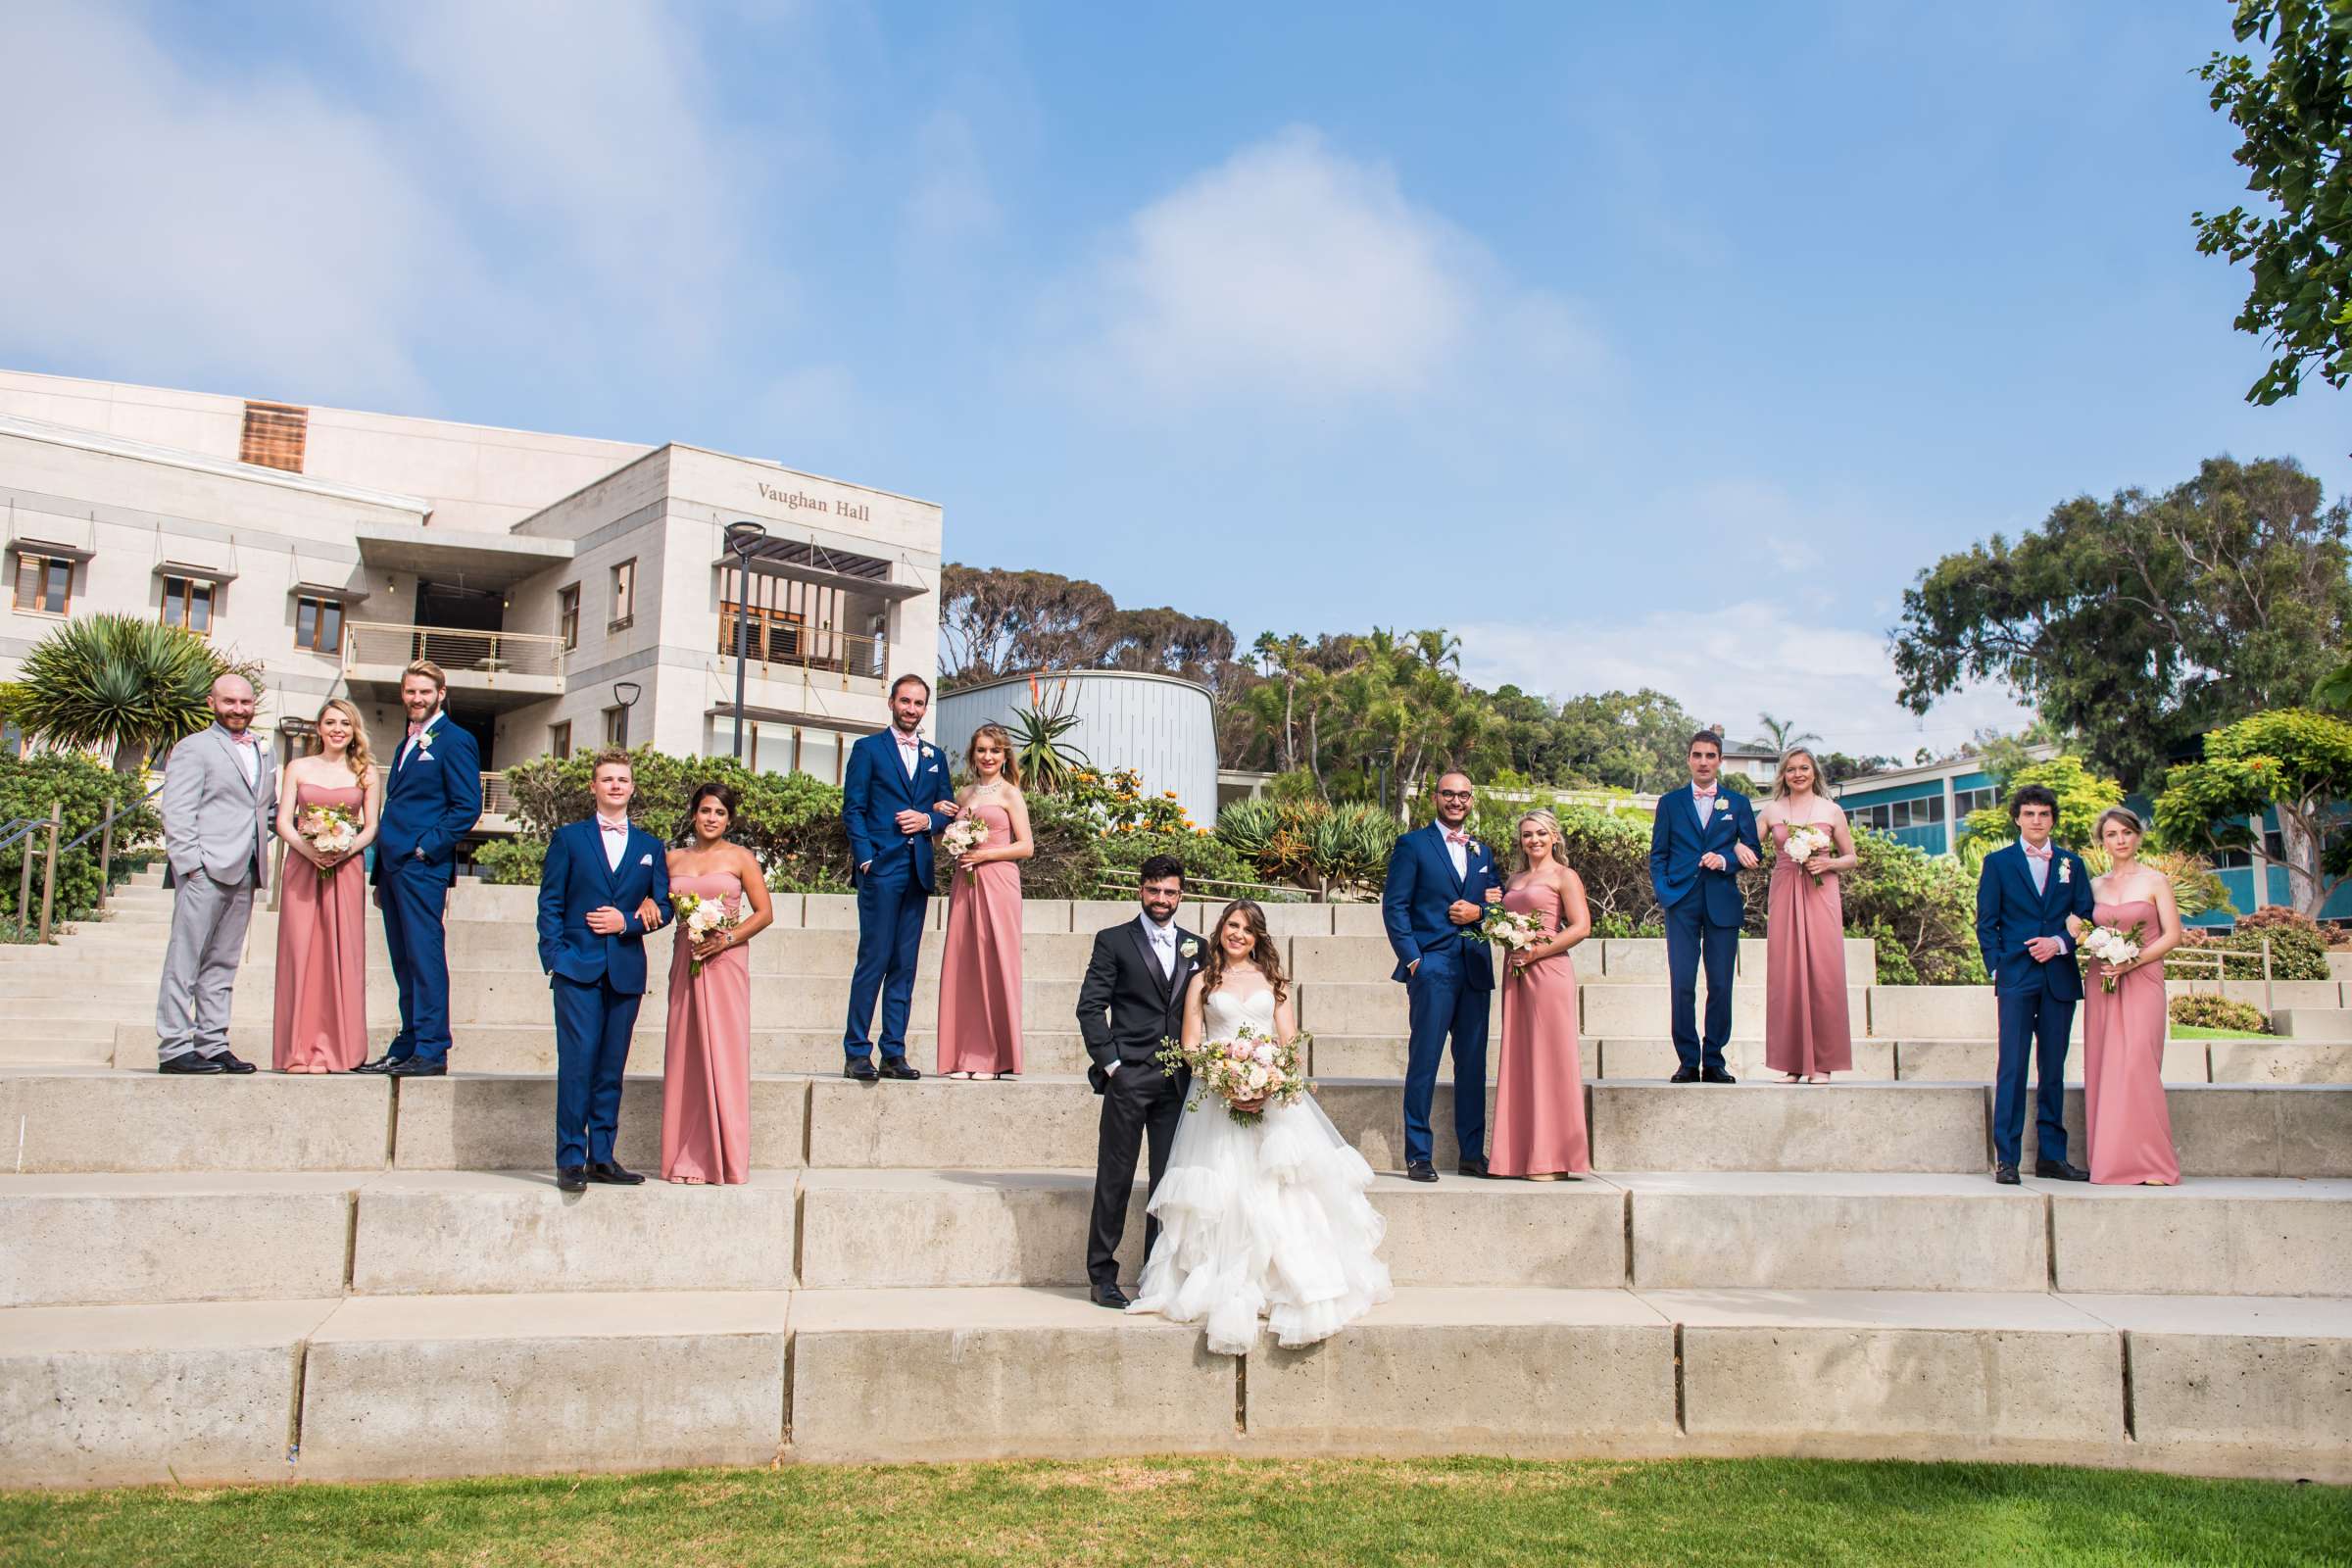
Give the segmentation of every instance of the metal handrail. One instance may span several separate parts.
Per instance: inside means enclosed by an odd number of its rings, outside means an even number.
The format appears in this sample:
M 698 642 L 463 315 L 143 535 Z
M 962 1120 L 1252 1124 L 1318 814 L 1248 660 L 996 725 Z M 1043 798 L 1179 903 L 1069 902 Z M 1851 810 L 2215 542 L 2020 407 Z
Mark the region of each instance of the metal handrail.
M 882 680 L 888 674 L 888 637 L 842 631 L 781 619 L 755 603 L 752 607 L 753 656 L 746 666 L 758 666 L 762 673 L 772 667 L 839 675 L 845 687 L 851 677 Z M 736 603 L 722 599 L 719 609 L 719 657 L 733 660 L 738 632 Z
M 26 817 L 0 824 L 0 832 L 8 832 L 10 836 L 0 839 L 0 851 L 4 851 L 41 825 L 45 825 L 46 819 Z
M 1261 884 L 1188 875 L 1184 878 L 1187 894 L 1197 887 L 1205 888 L 1239 889 L 1249 894 L 1267 894 L 1275 896 L 1263 902 L 1317 904 L 1339 902 L 1317 898 L 1312 890 L 1295 886 Z M 1135 894 L 1134 882 L 1103 873 L 1098 880 L 1099 889 L 1115 892 L 1124 897 Z
M 122 815 L 143 806 L 160 796 L 163 785 L 159 782 L 135 801 L 114 803 L 101 821 L 62 847 L 60 854 L 78 848 L 90 838 L 110 826 Z
M 2228 964 L 2231 958 L 2250 959 L 2255 956 L 2242 951 L 2217 948 L 2176 948 L 2165 955 L 2163 961 L 2169 979 L 2174 965 L 2180 963 L 2194 965 L 2210 964 L 2216 998 L 2227 997 Z M 2263 1013 L 2267 1017 L 2275 1011 L 2275 999 L 2272 944 L 2268 937 L 2262 937 L 2260 953 L 2264 998 Z M 2181 976 L 2193 995 L 2197 977 Z
M 346 678 L 361 664 L 405 665 L 416 660 L 429 660 L 453 673 L 478 674 L 494 685 L 499 676 L 564 676 L 565 641 L 559 635 L 383 623 L 346 622 L 341 656 Z

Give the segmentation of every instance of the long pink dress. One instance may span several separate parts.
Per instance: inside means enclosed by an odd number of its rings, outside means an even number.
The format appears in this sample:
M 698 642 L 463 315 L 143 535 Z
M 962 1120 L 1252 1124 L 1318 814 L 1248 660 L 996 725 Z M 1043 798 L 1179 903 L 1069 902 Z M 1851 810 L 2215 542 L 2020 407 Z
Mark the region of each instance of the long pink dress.
M 943 872 L 951 884 L 939 1004 L 939 1071 L 1008 1074 L 1022 1071 L 1022 884 L 1017 861 L 996 861 L 980 865 L 971 875 L 949 866 Z M 972 808 L 989 825 L 988 848 L 1010 842 L 1012 823 L 1004 808 L 985 803 Z
M 1523 972 L 1512 973 L 1506 961 L 1501 989 L 1501 1038 L 1494 1127 L 1490 1139 L 1489 1173 L 1497 1176 L 1589 1173 L 1592 1169 L 1579 1044 L 1578 982 L 1570 953 L 1562 953 L 1531 962 Z M 1547 886 L 1507 891 L 1502 902 L 1512 909 L 1536 915 L 1547 932 L 1557 932 L 1563 915 L 1556 893 Z
M 2082 1007 L 2085 1049 L 2084 1094 L 2089 1180 L 2108 1185 L 2178 1184 L 2180 1176 L 2162 1079 L 2162 1061 L 2168 1027 L 2168 1010 L 2162 963 L 2144 965 L 2120 977 L 2112 994 L 2095 978 L 2094 964 L 2084 963 Z M 2159 912 L 2153 901 L 2139 900 L 2115 905 L 2096 903 L 2093 921 L 2129 932 L 2135 923 L 2143 927 L 2142 945 L 2159 930 Z
M 700 975 L 692 973 L 691 944 L 680 923 L 673 944 L 664 1058 L 662 1173 L 665 1180 L 737 1185 L 748 1181 L 750 1162 L 749 949 L 737 945 L 704 962 Z M 740 906 L 744 888 L 734 873 L 672 876 L 670 890 Z
M 346 1071 L 366 1060 L 367 870 L 359 856 L 348 858 L 323 880 L 315 865 L 290 852 L 283 865 L 276 955 L 276 986 L 273 1027 L 273 1063 L 278 1071 Z M 359 819 L 366 792 L 358 787 L 326 787 L 304 782 L 297 787 L 296 813 L 317 807 L 343 807 Z
M 1817 880 L 1783 854 L 1776 857 L 1769 886 L 1767 946 L 1766 1062 L 1771 1071 L 1803 1076 L 1852 1069 L 1851 1028 L 1843 944 L 1842 905 L 1838 874 L 1831 871 Z M 1775 845 L 1783 848 L 1791 824 L 1774 824 Z

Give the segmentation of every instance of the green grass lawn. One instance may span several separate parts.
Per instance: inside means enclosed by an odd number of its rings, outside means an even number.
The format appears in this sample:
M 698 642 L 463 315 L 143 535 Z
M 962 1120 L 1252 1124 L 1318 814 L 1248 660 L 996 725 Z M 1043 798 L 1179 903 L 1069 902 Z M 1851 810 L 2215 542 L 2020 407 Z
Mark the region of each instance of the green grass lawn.
M 710 1564 L 902 1568 L 1006 1563 L 1312 1568 L 1585 1563 L 1619 1565 L 1979 1565 L 2025 1568 L 2152 1564 L 2308 1565 L 2352 1563 L 2352 1490 L 2039 1467 L 1766 1460 L 1540 1463 L 1475 1459 L 1415 1461 L 1170 1460 L 696 1471 L 617 1478 L 501 1479 L 425 1484 L 0 1494 L 0 1563 L 50 1565 L 528 1565 L 645 1568 Z
M 2171 1037 L 2177 1039 L 2221 1040 L 2252 1039 L 2271 1040 L 2277 1037 L 2242 1029 L 2230 1029 L 2191 1026 L 2176 1023 L 2171 1026 Z

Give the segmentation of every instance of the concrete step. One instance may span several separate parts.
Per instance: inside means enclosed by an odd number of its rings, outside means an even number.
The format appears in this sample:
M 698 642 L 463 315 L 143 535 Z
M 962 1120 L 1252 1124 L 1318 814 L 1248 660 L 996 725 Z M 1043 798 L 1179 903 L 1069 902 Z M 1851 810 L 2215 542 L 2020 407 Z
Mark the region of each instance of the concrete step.
M 17 1172 L 87 1172 L 343 1171 L 382 1169 L 388 1161 L 394 1096 L 384 1080 L 350 1076 L 216 1075 L 185 1077 L 97 1069 L 13 1069 L 0 1072 L 0 1159 Z
M 2232 1177 L 2352 1178 L 2352 1090 L 2327 1085 L 2252 1085 L 2174 1086 L 2167 1091 L 2167 1106 L 2184 1178 Z M 2064 1097 L 2070 1157 L 2079 1164 L 2086 1157 L 2082 1090 L 2071 1086 Z M 2028 1169 L 2037 1155 L 2038 1137 L 2029 1104 L 2021 1153 Z
M 1598 1041 L 1599 1070 L 1594 1076 L 1611 1079 L 1667 1080 L 1681 1062 L 1672 1039 L 1624 1037 Z M 1890 1044 L 1856 1036 L 1851 1041 L 1853 1069 L 1836 1077 L 1840 1081 L 1889 1081 L 1896 1076 L 1894 1053 Z M 1766 1042 L 1760 1038 L 1735 1038 L 1725 1045 L 1726 1066 L 1741 1083 L 1770 1081 L 1778 1075 L 1767 1063 Z
M 356 1191 L 381 1172 L 180 1172 L 0 1176 L 0 1301 L 8 1307 L 156 1301 L 267 1300 L 339 1296 L 345 1291 Z
M 2236 1084 L 2352 1084 L 2352 1042 L 2290 1041 L 2268 1039 L 2221 1040 L 2206 1042 L 2212 1082 Z
M 0 1067 L 44 1066 L 109 1066 L 115 1058 L 113 1043 L 93 1038 L 78 1038 L 72 1032 L 60 1033 L 16 1022 L 5 1036 L 0 1036 Z
M 1625 1174 L 1609 1178 L 1631 1195 L 1632 1285 L 1644 1289 L 1720 1289 L 2034 1292 L 2048 1288 L 2047 1204 L 2036 1192 L 1995 1186 L 1983 1176 L 1877 1172 L 1865 1175 L 1807 1172 Z
M 1078 1291 L 981 1288 L 367 1298 L 145 1306 L 18 1308 L 0 1314 L 0 1482 L 17 1486 L 426 1477 L 819 1460 L 970 1459 L 1160 1452 L 1801 1453 L 2142 1466 L 2351 1480 L 2352 1301 L 2322 1299 L 1978 1293 L 1410 1289 L 1325 1344 L 1294 1352 L 1265 1344 L 1245 1361 L 1204 1353 L 1195 1328 L 1094 1308 Z
M 1991 1083 L 1997 1075 L 1998 1045 L 1993 1037 L 1960 1040 L 1899 1040 L 1892 1043 L 1896 1077 L 1908 1081 Z M 2207 1042 L 2193 1039 L 2166 1041 L 2160 1074 L 2166 1084 L 2196 1084 L 2211 1081 Z M 2066 1082 L 2082 1084 L 2087 1061 L 2087 1051 L 2078 1042 L 2066 1056 Z
M 2051 1284 L 2060 1291 L 2137 1295 L 2352 1297 L 2352 1180 L 2284 1180 L 2208 1178 L 2166 1189 L 2033 1182 L 2050 1196 Z
M 2281 1007 L 2274 1015 L 2273 1023 L 2277 1034 L 2285 1038 L 2308 1041 L 2352 1042 L 2352 1012 L 2340 1008 Z
M 460 1171 L 545 1170 L 554 1163 L 556 1082 L 552 1077 L 453 1075 L 399 1081 L 397 1131 L 393 1163 L 399 1170 Z M 761 1074 L 750 1080 L 750 1160 L 757 1168 L 786 1168 L 805 1164 L 808 1079 Z M 638 1171 L 659 1171 L 662 1105 L 660 1079 L 632 1077 L 625 1084 L 618 1119 L 614 1157 Z M 869 1093 L 922 1087 L 903 1084 L 854 1085 Z M 956 1084 L 945 1086 L 968 1092 L 1000 1086 Z
M 1820 1085 L 1760 1084 L 1751 1080 L 1733 1086 L 1604 1081 L 1592 1087 L 1590 1122 L 1595 1164 L 1612 1171 L 1706 1171 L 1968 1172 L 1986 1165 L 1986 1091 L 1981 1086 L 1850 1081 Z

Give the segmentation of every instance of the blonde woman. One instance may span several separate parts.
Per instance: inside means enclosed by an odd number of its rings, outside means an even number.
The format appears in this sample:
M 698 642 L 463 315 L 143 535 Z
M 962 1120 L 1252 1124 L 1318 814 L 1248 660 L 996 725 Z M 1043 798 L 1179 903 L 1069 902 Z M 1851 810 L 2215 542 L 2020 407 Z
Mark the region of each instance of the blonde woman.
M 1035 848 L 1010 736 L 1000 724 L 980 725 L 968 743 L 965 761 L 971 781 L 957 796 L 958 820 L 985 822 L 987 839 L 956 857 L 945 873 L 951 884 L 939 1005 L 939 1071 L 948 1078 L 993 1080 L 1022 1071 L 1022 909 L 1020 862 L 1033 857 Z
M 1839 875 L 1858 862 L 1844 811 L 1822 794 L 1819 764 L 1809 750 L 1794 748 L 1783 755 L 1771 799 L 1759 815 L 1759 829 L 1775 843 L 1776 856 L 1770 879 L 1767 940 L 1766 1062 L 1787 1083 L 1826 1083 L 1832 1072 L 1852 1070 L 1852 1051 Z M 1799 865 L 1789 853 L 1789 835 L 1809 828 L 1828 841 Z
M 2083 983 L 2085 1140 L 2090 1182 L 2111 1185 L 2176 1185 L 2181 1179 L 2162 1079 L 2162 1056 L 2169 1026 L 2163 957 L 2182 941 L 2182 926 L 2171 878 L 2139 862 L 2144 827 L 2135 812 L 2116 807 L 2102 813 L 2094 829 L 2111 861 L 2108 873 L 2091 881 L 2094 905 L 2090 923 L 2137 933 L 2138 956 L 2118 966 L 2082 959 Z M 2079 941 L 2086 922 L 2070 915 L 2069 930 Z
M 277 943 L 273 1054 L 275 1069 L 290 1073 L 326 1073 L 354 1068 L 367 1058 L 366 993 L 367 932 L 364 853 L 376 837 L 381 794 L 365 729 L 355 706 L 340 698 L 328 700 L 318 715 L 309 754 L 288 764 L 280 790 L 276 831 L 288 848 L 282 873 Z M 329 851 L 311 841 L 328 810 L 340 811 L 358 825 L 358 837 L 349 848 Z
M 1569 952 L 1591 934 L 1592 921 L 1582 878 L 1566 862 L 1562 830 L 1553 812 L 1539 809 L 1527 812 L 1517 822 L 1514 873 L 1503 889 L 1503 906 L 1536 917 L 1545 933 L 1543 941 L 1505 956 L 1496 1099 L 1488 1168 L 1491 1175 L 1538 1180 L 1577 1179 L 1592 1171 L 1579 1041 L 1578 981 Z

